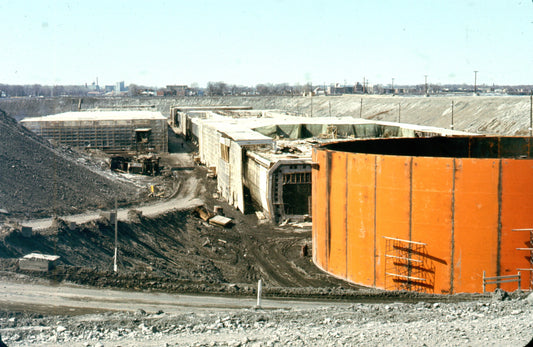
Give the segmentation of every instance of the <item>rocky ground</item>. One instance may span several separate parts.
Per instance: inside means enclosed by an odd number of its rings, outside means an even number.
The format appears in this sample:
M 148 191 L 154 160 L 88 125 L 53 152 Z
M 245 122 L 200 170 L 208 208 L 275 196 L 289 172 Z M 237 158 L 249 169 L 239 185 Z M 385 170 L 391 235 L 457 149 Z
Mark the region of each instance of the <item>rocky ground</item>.
M 202 311 L 190 309 L 185 313 L 147 312 L 139 308 L 136 312 L 113 312 L 72 316 L 54 316 L 31 313 L 16 313 L 0 310 L 0 332 L 5 343 L 10 346 L 25 346 L 29 345 L 52 346 L 64 345 L 75 346 L 314 346 L 318 345 L 335 346 L 524 346 L 533 339 L 533 294 L 513 293 L 509 296 L 504 292 L 497 292 L 489 299 L 473 302 L 439 303 L 418 302 L 414 303 L 397 302 L 376 304 L 360 303 L 349 303 L 333 305 L 318 301 L 315 308 L 297 307 L 274 309 L 251 308 Z

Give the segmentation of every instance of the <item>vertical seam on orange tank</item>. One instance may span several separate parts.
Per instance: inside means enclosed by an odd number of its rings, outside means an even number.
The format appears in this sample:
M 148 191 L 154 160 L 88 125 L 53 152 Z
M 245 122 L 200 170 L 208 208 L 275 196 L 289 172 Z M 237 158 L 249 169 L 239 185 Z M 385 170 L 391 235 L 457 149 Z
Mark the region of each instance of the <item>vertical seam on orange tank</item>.
M 314 262 L 317 263 L 317 256 L 316 258 L 317 250 L 316 252 L 317 246 L 317 225 L 316 221 L 317 211 L 318 210 L 315 205 L 316 203 L 316 199 L 318 188 L 317 186 L 318 182 L 318 173 L 316 172 L 319 168 L 312 166 L 311 178 L 312 190 L 311 194 L 312 203 L 311 208 L 312 208 L 311 212 L 311 216 L 315 215 L 315 223 L 312 223 L 312 257 Z M 317 149 L 313 147 L 312 152 L 312 162 L 318 162 L 318 156 Z M 315 175 L 316 179 L 313 177 Z M 315 197 L 313 200 L 313 195 Z
M 411 155 L 409 163 L 409 235 L 408 240 L 413 242 L 412 237 L 412 210 L 413 188 L 413 158 Z M 413 244 L 409 243 L 409 249 L 408 258 L 412 258 L 412 245 Z M 410 262 L 408 262 L 409 266 L 408 267 L 408 276 L 411 277 L 412 275 L 412 270 Z M 408 285 L 408 290 L 411 290 L 411 283 L 409 280 Z
M 326 150 L 326 178 L 327 176 L 326 183 L 326 253 L 325 260 L 326 270 L 329 271 L 329 259 L 331 252 L 331 209 L 330 205 L 331 203 L 330 199 L 331 195 L 330 193 L 331 189 L 331 152 L 328 150 Z
M 348 210 L 349 212 L 348 205 L 348 174 L 349 176 L 348 167 L 348 154 L 344 152 L 345 160 L 345 180 L 344 178 L 345 186 L 345 223 L 344 221 L 345 229 L 345 245 L 344 243 L 345 251 L 345 278 L 348 279 L 348 244 L 349 246 L 348 239 Z
M 373 286 L 376 287 L 376 281 L 377 271 L 376 267 L 377 255 L 377 242 L 376 238 L 377 232 L 377 164 L 378 160 L 377 159 L 377 155 L 374 155 L 374 207 L 373 236 L 373 244 L 374 248 L 373 253 L 373 271 L 374 275 L 373 282 Z
M 452 182 L 452 186 L 451 217 L 451 251 L 450 260 L 451 258 L 450 265 L 450 294 L 454 294 L 454 268 L 455 264 L 454 260 L 455 250 L 455 198 L 456 176 L 456 160 L 457 159 L 453 158 Z
M 501 276 L 501 252 L 502 230 L 502 196 L 503 184 L 502 180 L 503 166 L 503 159 L 498 159 L 499 164 L 498 185 L 498 209 L 497 242 L 497 249 L 496 270 L 497 276 Z M 497 287 L 500 288 L 500 284 L 498 283 Z

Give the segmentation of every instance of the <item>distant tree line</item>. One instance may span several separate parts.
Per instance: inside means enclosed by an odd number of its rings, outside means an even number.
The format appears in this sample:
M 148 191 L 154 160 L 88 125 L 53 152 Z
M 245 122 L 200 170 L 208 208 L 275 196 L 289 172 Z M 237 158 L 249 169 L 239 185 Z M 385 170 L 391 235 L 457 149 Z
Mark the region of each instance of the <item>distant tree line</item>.
M 36 84 L 28 85 L 18 85 L 0 84 L 0 95 L 6 97 L 8 96 L 13 97 L 26 97 L 30 96 L 37 97 L 41 96 L 44 97 L 59 96 L 63 95 L 80 96 L 87 95 L 88 91 L 88 88 L 84 86 L 74 85 L 56 85 L 52 86 Z
M 362 94 L 431 95 L 453 93 L 474 93 L 474 86 L 466 84 L 450 84 L 386 85 L 378 84 L 372 85 L 356 83 L 352 85 L 343 84 L 313 85 L 311 83 L 291 85 L 287 83 L 275 84 L 258 84 L 254 87 L 230 84 L 220 81 L 218 82 L 208 82 L 206 88 L 200 88 L 196 83 L 190 86 L 182 85 L 167 86 L 166 88 L 156 88 L 134 84 L 130 84 L 125 91 L 115 91 L 113 86 L 108 86 L 101 88 L 97 85 L 56 85 L 52 86 L 36 84 L 28 85 L 20 85 L 0 84 L 0 97 L 38 97 L 120 95 L 127 96 L 237 96 L 249 96 L 260 95 L 264 96 L 313 95 Z M 513 95 L 526 95 L 532 93 L 533 85 L 517 85 L 513 86 L 503 85 L 478 85 L 476 89 L 477 93 L 495 93 Z

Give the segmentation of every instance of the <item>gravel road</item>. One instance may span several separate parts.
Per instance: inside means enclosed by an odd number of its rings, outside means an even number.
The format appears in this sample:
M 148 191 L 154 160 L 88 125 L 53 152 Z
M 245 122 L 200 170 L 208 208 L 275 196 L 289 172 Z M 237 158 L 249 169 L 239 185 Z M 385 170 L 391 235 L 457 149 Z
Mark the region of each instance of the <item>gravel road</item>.
M 144 205 L 136 206 L 134 210 L 141 212 L 144 217 L 151 217 L 177 210 L 190 209 L 204 204 L 203 200 L 196 197 L 197 193 L 190 189 L 183 189 L 183 191 L 176 195 L 173 199 Z M 101 211 L 93 211 L 74 215 L 60 216 L 59 218 L 65 221 L 80 224 L 87 223 L 101 218 Z M 41 219 L 30 220 L 20 223 L 24 226 L 32 227 L 33 230 L 44 230 L 50 228 L 53 223 L 53 218 L 45 218 Z M 118 210 L 118 219 L 121 221 L 128 221 L 128 212 L 133 208 L 122 208 Z M 193 177 L 189 177 L 182 186 L 187 187 L 197 187 L 199 181 Z
M 7 346 L 39 345 L 44 346 L 279 346 L 354 346 L 525 346 L 533 337 L 533 294 L 497 292 L 490 297 L 473 302 L 433 303 L 422 302 L 412 303 L 399 302 L 375 304 L 342 302 L 320 302 L 265 300 L 261 308 L 253 307 L 255 300 L 248 298 L 243 299 L 94 290 L 89 288 L 68 286 L 54 287 L 15 283 L 2 283 L 3 292 L 0 313 L 0 333 Z M 61 315 L 40 313 L 45 306 L 65 311 Z M 98 313 L 83 314 L 83 307 L 99 311 Z M 19 305 L 17 310 L 5 306 L 10 299 L 12 305 Z M 24 308 L 24 302 L 34 300 Z

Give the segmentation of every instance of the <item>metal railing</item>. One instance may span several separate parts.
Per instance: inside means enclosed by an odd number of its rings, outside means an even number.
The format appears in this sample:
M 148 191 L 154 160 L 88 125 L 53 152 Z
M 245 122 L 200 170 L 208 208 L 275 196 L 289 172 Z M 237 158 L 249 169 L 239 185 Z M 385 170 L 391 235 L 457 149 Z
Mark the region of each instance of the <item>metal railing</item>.
M 486 277 L 486 273 L 487 272 L 483 271 L 483 293 L 487 292 L 486 291 L 486 286 L 492 284 L 496 284 L 514 282 L 518 282 L 518 289 L 522 288 L 521 287 L 521 273 L 519 272 L 515 275 L 498 276 L 490 277 Z

